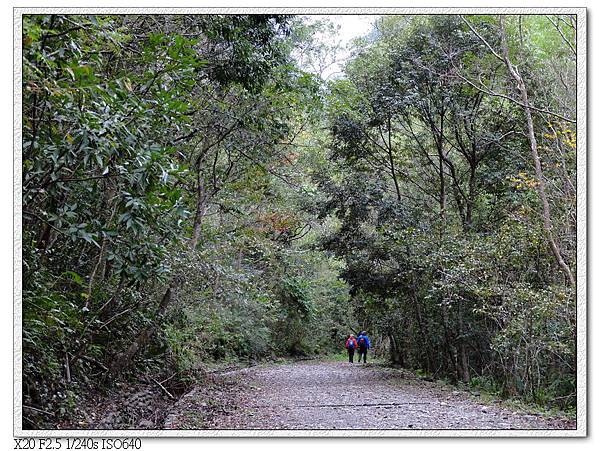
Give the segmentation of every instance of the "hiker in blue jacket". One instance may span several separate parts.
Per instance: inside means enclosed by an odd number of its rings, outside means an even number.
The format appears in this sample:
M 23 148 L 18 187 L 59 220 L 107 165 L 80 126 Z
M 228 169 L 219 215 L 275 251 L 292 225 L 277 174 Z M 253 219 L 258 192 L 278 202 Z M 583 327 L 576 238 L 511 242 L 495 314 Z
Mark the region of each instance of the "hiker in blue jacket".
M 358 355 L 359 357 L 358 362 L 360 363 L 362 357 L 364 363 L 366 363 L 367 355 L 367 351 L 370 347 L 370 342 L 368 336 L 367 336 L 365 331 L 362 331 L 358 337 L 357 336 L 358 351 Z

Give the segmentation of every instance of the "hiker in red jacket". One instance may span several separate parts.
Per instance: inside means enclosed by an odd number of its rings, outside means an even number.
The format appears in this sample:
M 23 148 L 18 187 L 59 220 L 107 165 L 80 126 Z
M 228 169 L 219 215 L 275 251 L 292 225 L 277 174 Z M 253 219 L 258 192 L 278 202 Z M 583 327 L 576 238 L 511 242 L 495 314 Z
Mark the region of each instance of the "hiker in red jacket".
M 350 335 L 346 342 L 345 346 L 348 351 L 349 361 L 349 363 L 353 363 L 354 352 L 357 347 L 357 342 L 353 334 L 350 334 Z

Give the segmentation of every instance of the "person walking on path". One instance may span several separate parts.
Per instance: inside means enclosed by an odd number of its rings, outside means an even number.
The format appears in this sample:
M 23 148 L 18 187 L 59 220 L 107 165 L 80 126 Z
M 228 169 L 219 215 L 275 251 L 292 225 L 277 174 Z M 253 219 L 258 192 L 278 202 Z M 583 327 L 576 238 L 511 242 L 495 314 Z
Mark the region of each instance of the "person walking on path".
M 367 361 L 367 352 L 370 347 L 370 342 L 368 337 L 365 331 L 362 331 L 358 337 L 357 341 L 358 347 L 358 354 L 359 358 L 358 362 L 361 363 L 361 356 L 364 363 L 368 362 Z
M 357 347 L 357 342 L 353 334 L 350 334 L 350 335 L 346 342 L 345 346 L 348 351 L 349 363 L 353 363 L 353 359 L 355 350 Z

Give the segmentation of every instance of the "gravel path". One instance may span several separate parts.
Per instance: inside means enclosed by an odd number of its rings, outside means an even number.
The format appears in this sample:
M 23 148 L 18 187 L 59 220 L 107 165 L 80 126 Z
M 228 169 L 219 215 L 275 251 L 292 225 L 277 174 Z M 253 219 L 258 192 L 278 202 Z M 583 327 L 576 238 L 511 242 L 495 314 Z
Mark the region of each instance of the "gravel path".
M 181 399 L 165 422 L 165 428 L 188 429 L 568 429 L 575 428 L 574 422 L 559 418 L 548 418 L 511 411 L 500 404 L 486 405 L 470 393 L 453 389 L 439 383 L 424 381 L 405 371 L 368 364 L 351 364 L 344 362 L 311 361 L 255 367 L 222 375 L 210 384 L 197 388 Z

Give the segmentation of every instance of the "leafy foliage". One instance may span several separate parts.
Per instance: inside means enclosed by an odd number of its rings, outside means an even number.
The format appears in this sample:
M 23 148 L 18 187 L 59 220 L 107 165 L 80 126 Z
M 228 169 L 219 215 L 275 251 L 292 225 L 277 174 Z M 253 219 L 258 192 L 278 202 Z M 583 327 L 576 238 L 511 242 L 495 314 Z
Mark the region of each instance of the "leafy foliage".
M 576 24 L 568 16 L 508 17 L 503 29 L 495 16 L 384 16 L 369 36 L 358 40 L 342 75 L 325 82 L 321 77 L 338 48 L 319 41 L 320 33 L 335 34 L 333 26 L 284 15 L 122 16 L 118 15 L 25 15 L 23 26 L 23 390 L 25 428 L 62 422 L 80 398 L 123 378 L 149 373 L 178 393 L 202 376 L 205 367 L 218 363 L 321 354 L 340 349 L 349 331 L 369 330 L 374 345 L 388 351 L 392 361 L 422 372 L 557 406 L 575 405 L 575 296 L 547 244 L 547 225 L 540 216 L 539 181 L 524 132 L 525 114 L 507 70 L 491 50 L 505 42 L 528 87 L 554 236 L 569 267 L 575 267 L 576 152 L 573 37 Z M 57 413 L 52 419 L 39 415 L 39 410 Z

